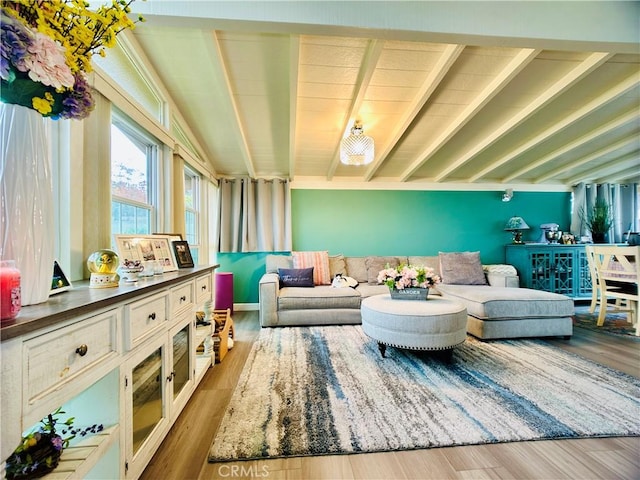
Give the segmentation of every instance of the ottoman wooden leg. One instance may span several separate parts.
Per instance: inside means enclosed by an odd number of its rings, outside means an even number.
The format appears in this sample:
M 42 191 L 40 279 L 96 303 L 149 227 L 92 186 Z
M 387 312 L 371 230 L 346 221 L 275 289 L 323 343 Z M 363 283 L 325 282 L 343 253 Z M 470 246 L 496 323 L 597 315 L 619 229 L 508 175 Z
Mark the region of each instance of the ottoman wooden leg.
M 443 361 L 447 363 L 452 363 L 453 359 L 453 348 L 447 348 L 449 349 L 438 350 L 436 353 L 437 357 L 441 359 Z
M 384 343 L 378 342 L 378 347 L 382 357 L 385 358 L 386 346 Z

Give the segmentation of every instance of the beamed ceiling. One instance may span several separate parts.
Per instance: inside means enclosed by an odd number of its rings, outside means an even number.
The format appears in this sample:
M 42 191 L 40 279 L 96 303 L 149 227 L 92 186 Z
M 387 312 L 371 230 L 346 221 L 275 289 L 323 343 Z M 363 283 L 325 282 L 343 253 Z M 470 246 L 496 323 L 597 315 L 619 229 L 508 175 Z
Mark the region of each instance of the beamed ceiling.
M 306 182 L 425 185 L 467 184 L 567 188 L 579 182 L 624 182 L 640 180 L 640 67 L 637 2 L 611 3 L 606 17 L 594 17 L 593 2 L 555 3 L 559 17 L 546 15 L 546 26 L 565 32 L 559 22 L 573 14 L 576 37 L 590 30 L 602 36 L 628 28 L 628 14 L 636 14 L 629 41 L 602 41 L 527 37 L 537 20 L 520 2 L 162 2 L 140 4 L 147 21 L 136 28 L 133 35 L 195 137 L 198 154 L 217 176 L 281 177 Z M 338 145 L 356 120 L 362 121 L 364 132 L 375 139 L 375 159 L 371 165 L 357 167 L 341 165 Z M 498 30 L 501 16 L 506 21 L 519 13 L 523 35 L 481 35 L 472 29 L 474 16 L 480 26 L 489 13 Z M 455 19 L 466 20 L 466 32 L 431 33 L 425 28 L 412 30 L 414 19 L 431 15 L 449 20 L 449 29 L 460 28 Z M 370 29 L 349 25 L 349 10 L 367 7 L 360 16 L 369 16 Z M 404 17 L 407 27 L 376 28 L 380 24 L 401 24 Z M 598 21 L 609 22 L 607 32 L 599 32 Z M 264 21 L 243 20 L 241 16 L 263 16 Z M 305 10 L 311 20 L 294 22 L 287 17 L 304 18 Z M 555 2 L 531 2 L 547 9 Z M 446 17 L 444 8 L 459 7 Z M 288 21 L 273 21 L 279 14 Z

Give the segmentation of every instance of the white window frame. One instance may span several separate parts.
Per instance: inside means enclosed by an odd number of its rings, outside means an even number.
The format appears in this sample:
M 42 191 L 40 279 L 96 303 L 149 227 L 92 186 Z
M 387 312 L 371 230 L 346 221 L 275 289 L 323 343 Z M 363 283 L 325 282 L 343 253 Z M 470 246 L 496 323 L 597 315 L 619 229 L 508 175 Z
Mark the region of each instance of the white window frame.
M 133 200 L 118 196 L 112 193 L 112 207 L 114 202 L 117 202 L 138 208 L 149 209 L 149 213 L 150 223 L 148 232 L 135 232 L 150 234 L 158 229 L 160 215 L 161 209 L 159 191 L 161 166 L 161 159 L 158 151 L 163 147 L 160 142 L 155 138 L 121 112 L 114 108 L 112 112 L 112 124 L 128 136 L 130 140 L 146 151 L 147 164 L 147 184 L 148 194 L 147 203 Z M 112 234 L 125 234 L 130 232 L 111 231 Z
M 195 170 L 185 164 L 183 174 L 185 185 L 187 177 L 189 177 L 192 183 L 193 189 L 193 206 L 190 208 L 185 200 L 185 239 L 189 241 L 190 249 L 198 251 L 198 258 L 201 259 L 202 234 L 201 236 L 202 228 L 201 222 L 202 218 L 202 213 L 201 175 Z M 186 218 L 188 213 L 192 213 L 194 216 L 195 234 L 195 241 L 189 238 L 189 234 L 186 230 L 188 223 Z

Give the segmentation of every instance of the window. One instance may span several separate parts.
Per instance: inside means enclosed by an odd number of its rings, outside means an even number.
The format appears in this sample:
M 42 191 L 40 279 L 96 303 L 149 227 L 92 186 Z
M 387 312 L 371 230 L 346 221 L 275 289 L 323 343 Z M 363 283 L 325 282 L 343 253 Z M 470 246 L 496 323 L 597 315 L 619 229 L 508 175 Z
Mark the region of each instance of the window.
M 114 118 L 111 128 L 111 148 L 112 234 L 148 234 L 154 231 L 156 222 L 156 187 L 156 163 L 158 147 L 157 142 L 121 117 L 114 114 Z
M 186 236 L 185 240 L 189 243 L 191 253 L 195 264 L 198 265 L 198 249 L 200 244 L 199 225 L 200 199 L 199 191 L 200 179 L 199 175 L 188 167 L 185 167 L 184 174 L 185 208 L 185 232 Z

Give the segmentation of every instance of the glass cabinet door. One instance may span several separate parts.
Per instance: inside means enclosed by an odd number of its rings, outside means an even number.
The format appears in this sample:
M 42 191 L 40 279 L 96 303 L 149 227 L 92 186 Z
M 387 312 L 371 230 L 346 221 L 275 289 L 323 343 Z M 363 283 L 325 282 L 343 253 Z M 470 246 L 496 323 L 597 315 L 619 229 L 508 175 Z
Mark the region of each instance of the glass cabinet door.
M 164 383 L 162 372 L 162 347 L 155 350 L 147 357 L 133 368 L 132 375 L 132 428 L 133 454 L 135 455 L 144 442 L 163 418 L 163 387 Z
M 173 353 L 172 360 L 172 382 L 173 402 L 178 396 L 189 383 L 191 370 L 190 365 L 191 323 L 188 323 L 173 335 L 172 340 Z

